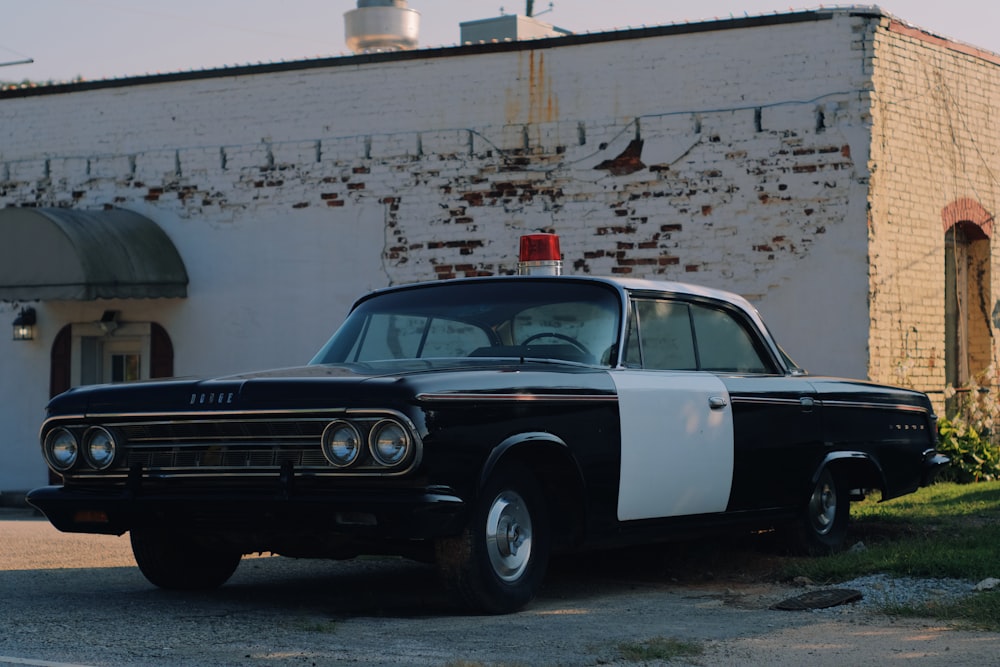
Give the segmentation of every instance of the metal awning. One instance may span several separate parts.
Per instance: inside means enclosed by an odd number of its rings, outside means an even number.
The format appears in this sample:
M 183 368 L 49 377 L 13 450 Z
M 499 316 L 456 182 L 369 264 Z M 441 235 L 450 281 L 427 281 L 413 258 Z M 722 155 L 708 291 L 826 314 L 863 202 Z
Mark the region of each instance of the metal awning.
M 53 208 L 0 208 L 0 301 L 63 300 L 86 300 L 124 298 L 187 297 L 188 276 L 180 255 L 164 231 L 151 220 L 139 214 L 122 209 L 84 210 Z

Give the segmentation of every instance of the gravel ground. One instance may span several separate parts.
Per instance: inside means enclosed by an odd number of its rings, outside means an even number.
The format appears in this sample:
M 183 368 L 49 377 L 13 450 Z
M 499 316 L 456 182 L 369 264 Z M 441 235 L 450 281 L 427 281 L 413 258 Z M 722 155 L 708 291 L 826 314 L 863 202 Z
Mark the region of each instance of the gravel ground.
M 917 606 L 934 602 L 953 602 L 975 593 L 975 582 L 953 579 L 926 579 L 906 577 L 896 578 L 886 575 L 871 575 L 836 584 L 836 588 L 858 590 L 863 596 L 861 600 L 838 607 L 812 610 L 816 613 L 835 613 L 878 612 L 887 608 L 906 606 Z
M 898 620 L 873 612 L 881 604 L 969 593 L 972 582 L 899 580 L 876 576 L 837 585 L 864 592 L 863 601 L 821 611 L 774 611 L 774 603 L 817 587 L 769 583 L 739 564 L 748 555 L 721 541 L 719 558 L 683 559 L 684 545 L 556 560 L 541 596 L 521 613 L 489 617 L 466 615 L 442 591 L 430 567 L 396 559 L 361 559 L 342 564 L 271 557 L 245 559 L 229 584 L 214 592 L 194 594 L 168 593 L 151 587 L 134 567 L 126 538 L 60 534 L 42 520 L 0 512 L 0 664 L 108 666 L 145 665 L 207 666 L 245 664 L 271 667 L 326 665 L 406 665 L 416 667 L 522 667 L 576 665 L 627 665 L 619 647 L 660 637 L 690 641 L 705 649 L 702 656 L 658 664 L 814 666 L 905 662 L 909 665 L 977 666 L 1000 663 L 1000 634 L 956 630 L 929 620 Z

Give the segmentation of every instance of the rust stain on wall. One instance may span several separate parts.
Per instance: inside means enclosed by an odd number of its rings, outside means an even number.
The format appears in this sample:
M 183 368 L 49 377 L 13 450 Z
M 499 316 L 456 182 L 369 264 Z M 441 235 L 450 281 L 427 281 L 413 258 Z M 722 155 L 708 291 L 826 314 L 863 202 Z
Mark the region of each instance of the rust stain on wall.
M 505 124 L 553 122 L 558 118 L 559 112 L 558 99 L 552 86 L 553 80 L 546 69 L 545 54 L 532 51 L 519 52 L 516 85 L 506 89 L 505 110 Z

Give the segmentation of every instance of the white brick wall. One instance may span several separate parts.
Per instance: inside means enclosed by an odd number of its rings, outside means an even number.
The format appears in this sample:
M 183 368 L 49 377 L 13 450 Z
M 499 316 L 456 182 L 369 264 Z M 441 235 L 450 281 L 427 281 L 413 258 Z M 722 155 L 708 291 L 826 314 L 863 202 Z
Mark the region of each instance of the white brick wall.
M 513 272 L 518 235 L 542 229 L 560 233 L 567 271 L 691 281 L 740 292 L 755 300 L 790 353 L 812 370 L 865 376 L 867 369 L 867 169 L 869 132 L 866 18 L 835 11 L 831 19 L 503 52 L 490 51 L 295 70 L 0 99 L 0 125 L 7 131 L 0 147 L 0 205 L 101 207 L 109 204 L 142 212 L 162 226 L 177 246 L 191 275 L 190 298 L 178 302 L 40 303 L 42 339 L 27 347 L 0 340 L 1 363 L 29 379 L 26 385 L 0 384 L 0 416 L 39 414 L 46 398 L 49 345 L 63 322 L 94 320 L 107 308 L 119 308 L 126 320 L 158 320 L 174 339 L 177 374 L 218 373 L 305 362 L 335 327 L 354 296 L 376 287 L 428 278 Z M 38 421 L 31 418 L 0 434 L 0 447 L 17 450 L 20 464 L 0 473 L 0 489 L 18 479 L 41 480 L 34 440 Z M 641 164 L 619 157 L 637 139 L 642 141 Z

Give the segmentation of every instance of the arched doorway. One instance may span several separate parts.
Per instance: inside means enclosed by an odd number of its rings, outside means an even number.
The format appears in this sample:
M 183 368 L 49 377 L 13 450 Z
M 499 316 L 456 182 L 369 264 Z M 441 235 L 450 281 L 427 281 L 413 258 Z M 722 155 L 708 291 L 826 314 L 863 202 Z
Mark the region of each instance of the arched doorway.
M 993 216 L 975 201 L 961 198 L 941 211 L 944 226 L 945 328 L 945 363 L 946 383 L 960 392 L 967 389 L 992 363 L 993 352 L 991 274 L 991 241 Z M 949 414 L 954 414 L 956 402 L 947 406 Z

